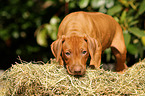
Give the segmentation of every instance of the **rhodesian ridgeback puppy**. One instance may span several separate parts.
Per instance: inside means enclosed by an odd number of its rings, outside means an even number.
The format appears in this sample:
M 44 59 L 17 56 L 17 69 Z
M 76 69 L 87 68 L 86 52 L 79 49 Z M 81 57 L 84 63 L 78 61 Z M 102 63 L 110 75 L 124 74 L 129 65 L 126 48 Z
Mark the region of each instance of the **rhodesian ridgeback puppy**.
M 65 63 L 68 73 L 72 75 L 81 75 L 85 74 L 86 68 L 86 63 L 89 56 L 91 57 L 90 64 L 91 67 L 98 68 L 100 67 L 102 50 L 103 51 L 107 48 L 111 47 L 111 49 L 116 58 L 116 71 L 120 72 L 127 68 L 127 65 L 125 64 L 126 56 L 126 48 L 125 44 L 122 30 L 119 24 L 110 16 L 102 13 L 96 12 L 75 12 L 66 16 L 60 24 L 57 36 L 57 40 L 52 43 L 51 45 L 51 49 L 53 54 L 56 58 L 60 65 L 64 65 Z

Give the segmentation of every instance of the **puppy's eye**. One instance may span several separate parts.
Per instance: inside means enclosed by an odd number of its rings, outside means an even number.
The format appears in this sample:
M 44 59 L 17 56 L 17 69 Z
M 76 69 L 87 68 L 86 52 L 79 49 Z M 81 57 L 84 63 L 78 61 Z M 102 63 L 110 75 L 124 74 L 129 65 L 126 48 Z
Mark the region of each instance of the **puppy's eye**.
M 68 56 L 70 55 L 70 52 L 66 52 L 65 55 Z
M 82 54 L 86 54 L 87 52 L 88 51 L 83 51 Z

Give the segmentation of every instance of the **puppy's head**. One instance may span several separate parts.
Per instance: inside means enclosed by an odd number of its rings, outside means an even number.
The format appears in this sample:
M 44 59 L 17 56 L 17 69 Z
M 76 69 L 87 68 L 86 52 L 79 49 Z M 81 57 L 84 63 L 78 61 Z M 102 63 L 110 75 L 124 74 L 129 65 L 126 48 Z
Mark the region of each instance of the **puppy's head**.
M 85 36 L 83 37 L 73 36 L 67 37 L 65 36 L 61 36 L 63 37 L 58 39 L 52 43 L 51 48 L 53 54 L 56 58 L 56 60 L 60 62 L 64 62 L 66 66 L 68 73 L 72 75 L 83 75 L 85 73 L 86 69 L 86 63 L 89 56 L 90 55 L 91 57 L 94 52 L 93 53 L 94 48 L 93 50 L 95 43 L 94 45 L 92 44 L 88 44 L 92 42 L 92 40 L 89 40 L 91 39 Z

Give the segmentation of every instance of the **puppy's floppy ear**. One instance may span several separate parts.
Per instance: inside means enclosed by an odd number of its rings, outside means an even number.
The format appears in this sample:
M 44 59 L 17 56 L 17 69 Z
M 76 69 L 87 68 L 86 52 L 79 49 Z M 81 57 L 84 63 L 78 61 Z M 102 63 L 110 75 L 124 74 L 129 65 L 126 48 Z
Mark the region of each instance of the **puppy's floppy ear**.
M 100 62 L 101 56 L 102 47 L 99 41 L 94 38 L 91 37 L 87 35 L 85 35 L 84 38 L 88 45 L 88 47 L 89 53 L 91 57 L 90 66 L 94 65 L 94 67 L 99 67 L 99 63 L 102 63 Z
M 62 59 L 61 55 L 62 49 L 62 43 L 65 39 L 65 36 L 61 36 L 63 37 L 59 38 L 51 44 L 51 50 L 56 59 L 57 63 L 60 59 L 60 63 L 63 62 Z M 62 64 L 61 63 L 61 65 L 62 65 Z
M 84 38 L 88 45 L 88 48 L 91 58 L 93 58 L 95 53 L 96 53 L 100 45 L 97 40 L 87 35 L 85 35 Z

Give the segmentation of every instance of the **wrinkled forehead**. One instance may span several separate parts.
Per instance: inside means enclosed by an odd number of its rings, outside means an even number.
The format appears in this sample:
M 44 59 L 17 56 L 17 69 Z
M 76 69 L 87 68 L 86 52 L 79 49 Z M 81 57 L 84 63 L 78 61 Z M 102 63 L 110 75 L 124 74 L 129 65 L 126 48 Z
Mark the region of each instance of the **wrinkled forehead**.
M 63 44 L 63 48 L 68 49 L 72 49 L 73 50 L 77 49 L 84 48 L 86 49 L 87 47 L 87 43 L 84 39 L 83 37 L 72 36 L 70 37 L 66 37 Z

